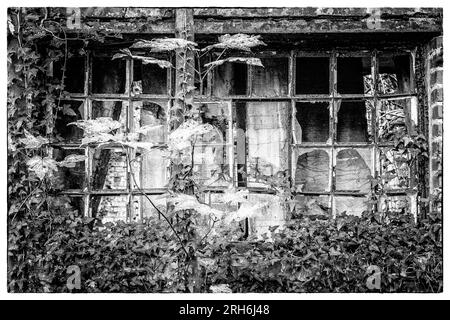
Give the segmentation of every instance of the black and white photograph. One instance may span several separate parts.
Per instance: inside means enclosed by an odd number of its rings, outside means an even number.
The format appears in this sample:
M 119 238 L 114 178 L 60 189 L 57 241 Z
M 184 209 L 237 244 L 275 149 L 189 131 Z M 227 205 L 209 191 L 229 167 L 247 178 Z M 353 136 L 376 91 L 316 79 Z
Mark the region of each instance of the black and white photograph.
M 32 6 L 19 7 L 11 1 L 4 9 L 7 59 L 6 71 L 5 153 L 5 235 L 5 290 L 10 299 L 17 294 L 80 294 L 88 299 L 93 294 L 145 293 L 150 300 L 153 295 L 206 294 L 210 298 L 233 299 L 240 294 L 331 294 L 424 294 L 440 297 L 444 292 L 443 213 L 443 7 L 426 4 L 419 7 L 367 7 L 301 6 L 254 5 L 250 6 L 166 6 L 162 0 L 142 6 L 100 6 L 84 7 Z M 255 305 L 242 311 L 248 315 L 269 315 L 269 306 Z

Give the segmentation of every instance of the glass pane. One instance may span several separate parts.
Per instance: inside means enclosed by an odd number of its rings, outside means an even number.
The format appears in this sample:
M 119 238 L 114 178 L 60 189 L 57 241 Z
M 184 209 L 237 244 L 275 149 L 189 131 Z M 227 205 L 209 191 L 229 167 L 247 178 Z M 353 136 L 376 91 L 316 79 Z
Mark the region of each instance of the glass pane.
M 150 126 L 149 130 L 138 134 L 137 138 L 139 142 L 146 143 L 150 146 L 152 145 L 156 148 L 136 148 L 136 160 L 133 164 L 134 177 L 141 188 L 145 189 L 158 188 L 162 188 L 168 183 L 168 174 L 169 160 L 163 149 L 155 147 L 165 144 L 167 140 L 167 124 L 166 103 L 156 103 L 148 101 L 135 101 L 133 104 L 134 126 L 136 131 L 144 127 Z
M 367 89 L 367 82 L 366 77 L 371 77 L 371 57 L 337 57 L 337 89 L 338 93 L 345 94 L 362 94 L 370 92 L 370 85 Z
M 213 95 L 219 97 L 233 95 L 247 95 L 247 90 L 248 68 L 246 64 L 240 63 L 225 63 L 214 69 L 214 74 Z
M 366 142 L 373 141 L 372 117 L 373 105 L 373 101 L 343 101 L 338 105 L 337 120 L 337 142 L 342 142 L 346 143 L 351 142 Z
M 287 58 L 260 58 L 264 68 L 255 66 L 252 70 L 253 74 L 252 94 L 256 96 L 272 97 L 279 96 L 283 96 L 288 94 L 288 73 L 289 63 Z
M 294 218 L 300 218 L 303 216 L 310 216 L 331 217 L 331 206 L 330 197 L 326 195 L 316 196 L 311 196 L 297 195 L 295 197 L 295 201 Z
M 380 155 L 381 177 L 385 187 L 389 190 L 396 189 L 404 189 L 409 187 L 410 173 L 410 168 L 411 164 L 410 155 L 406 152 L 400 150 L 396 150 L 392 148 L 380 148 Z
M 340 197 L 336 196 L 334 199 L 334 206 L 335 216 L 339 216 L 344 214 L 349 215 L 361 216 L 366 211 L 370 210 L 370 205 L 367 197 Z
M 167 80 L 168 80 L 166 68 L 161 68 L 155 64 L 142 64 L 142 62 L 135 60 L 133 69 L 133 94 L 136 95 L 140 92 L 135 88 L 141 88 L 141 93 L 146 94 L 150 94 L 167 95 L 168 92 L 167 87 Z
M 379 110 L 377 127 L 378 129 L 378 137 L 380 142 L 392 142 L 403 137 L 408 134 L 407 123 L 407 112 L 410 108 L 410 99 L 400 99 L 398 100 L 381 100 L 379 103 Z
M 121 59 L 117 59 L 113 60 L 109 57 L 94 57 L 92 65 L 92 92 L 95 93 L 106 93 L 104 94 L 124 93 L 125 89 L 126 69 L 126 64 L 125 60 Z
M 199 105 L 200 115 L 203 123 L 211 124 L 215 129 L 197 138 L 196 144 L 194 150 L 194 170 L 200 183 L 206 186 L 219 186 L 231 184 L 229 160 L 229 155 L 230 149 L 227 144 L 230 119 L 229 119 L 230 109 L 229 104 L 225 103 L 207 103 Z
M 296 94 L 329 94 L 329 57 L 302 57 L 296 59 Z
M 296 153 L 295 181 L 296 191 L 299 192 L 325 192 L 330 191 L 330 157 L 329 150 L 319 149 L 298 149 Z
M 54 132 L 57 139 L 67 142 L 78 142 L 82 139 L 83 135 L 83 130 L 74 125 L 68 125 L 68 124 L 85 118 L 84 111 L 84 105 L 83 101 L 72 101 L 62 100 L 60 103 L 61 110 L 57 112 L 57 117 L 55 123 Z
M 127 210 L 129 206 L 129 197 L 126 195 L 119 195 L 97 196 L 90 196 L 90 212 L 91 216 L 96 217 L 101 219 L 103 223 L 110 222 L 116 222 L 120 220 L 125 221 L 127 220 Z
M 91 185 L 94 190 L 110 189 L 117 190 L 123 190 L 127 189 L 127 158 L 125 152 L 120 149 L 96 148 L 93 153 L 92 164 Z
M 131 217 L 131 221 L 139 221 L 141 217 L 146 220 L 154 220 L 163 219 L 163 217 L 160 217 L 158 212 L 148 199 L 150 199 L 155 206 L 156 206 L 158 210 L 165 214 L 167 213 L 167 195 L 146 195 L 148 196 L 141 195 L 137 195 L 132 197 Z
M 85 149 L 79 149 L 53 148 L 53 157 L 56 161 L 60 162 L 66 159 L 67 162 L 63 165 L 59 166 L 58 171 L 55 172 L 55 180 L 54 182 L 57 189 L 68 190 L 73 189 L 77 189 L 82 190 L 87 185 L 86 181 L 85 168 L 85 160 L 79 161 L 70 161 L 70 158 L 74 159 L 75 156 L 85 157 Z M 80 160 L 79 158 L 74 160 Z
M 391 55 L 385 54 L 379 56 L 378 65 L 379 73 L 377 83 L 377 89 L 380 94 L 385 94 L 408 93 L 412 91 L 410 56 L 406 54 L 402 55 Z
M 337 149 L 336 158 L 336 191 L 348 191 L 364 193 L 370 192 L 371 186 L 370 178 L 372 173 L 371 169 L 373 164 L 372 149 L 366 148 L 360 148 L 356 149 L 350 148 L 345 149 Z
M 251 186 L 265 186 L 264 179 L 270 177 L 284 173 L 288 168 L 288 140 L 289 106 L 289 102 L 249 102 L 247 105 L 247 134 L 248 140 L 247 157 L 247 171 L 250 176 Z M 257 180 L 261 180 L 259 184 Z
M 84 93 L 85 75 L 85 57 L 74 57 L 67 59 L 66 65 L 65 78 L 64 82 L 65 86 L 64 90 L 71 93 Z M 59 61 L 54 64 L 54 72 L 53 76 L 61 81 L 62 77 L 64 61 Z
M 294 128 L 296 143 L 311 142 L 327 142 L 329 138 L 329 102 L 296 102 L 296 121 L 294 121 Z

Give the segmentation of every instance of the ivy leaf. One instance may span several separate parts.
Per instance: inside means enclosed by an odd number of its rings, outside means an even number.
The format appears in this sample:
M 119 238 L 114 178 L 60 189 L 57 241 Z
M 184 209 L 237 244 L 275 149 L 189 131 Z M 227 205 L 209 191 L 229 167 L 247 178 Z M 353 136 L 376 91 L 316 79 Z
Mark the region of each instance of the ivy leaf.
M 216 67 L 223 64 L 227 62 L 231 62 L 246 63 L 247 65 L 251 65 L 255 66 L 264 67 L 262 64 L 261 60 L 258 58 L 237 57 L 236 57 L 229 57 L 231 58 L 222 59 L 208 63 L 203 66 L 208 67 Z
M 133 44 L 130 48 L 141 49 L 151 49 L 151 52 L 163 52 L 174 51 L 180 49 L 185 49 L 185 48 L 189 49 L 194 50 L 197 45 L 197 43 L 184 39 L 178 38 L 160 38 L 162 39 L 145 40 L 141 40 Z
M 24 130 L 25 136 L 25 138 L 20 138 L 19 141 L 23 144 L 26 149 L 34 149 L 39 148 L 43 145 L 49 143 L 48 139 L 44 138 L 40 136 L 35 137 L 30 133 L 26 130 Z
M 57 163 L 55 160 L 49 157 L 42 158 L 39 156 L 34 156 L 33 158 L 29 159 L 26 163 L 30 171 L 35 173 L 41 180 L 49 173 L 51 173 L 58 170 Z
M 161 68 L 170 68 L 174 66 L 169 62 L 169 61 L 157 59 L 156 58 L 143 56 L 133 55 L 129 49 L 122 49 L 121 48 L 120 53 L 116 53 L 112 58 L 112 60 L 122 58 L 126 58 L 128 57 L 136 60 L 140 60 L 144 65 L 147 64 L 156 64 Z
M 71 168 L 75 168 L 77 162 L 81 162 L 86 160 L 86 156 L 82 155 L 71 154 L 71 155 L 66 156 L 65 159 L 59 162 L 58 163 L 59 166 L 64 167 Z
M 232 293 L 232 291 L 228 284 L 221 284 L 217 285 L 211 285 L 210 288 L 211 292 L 214 293 Z
M 84 130 L 86 135 L 92 135 L 106 133 L 119 128 L 123 125 L 118 121 L 114 120 L 109 117 L 98 117 L 100 118 L 89 120 L 81 120 L 67 124 L 70 125 L 74 125 Z
M 63 107 L 62 111 L 64 115 L 72 116 L 76 117 L 77 115 L 74 110 L 70 107 L 70 105 L 65 104 Z
M 208 46 L 201 51 L 207 51 L 215 48 L 224 49 L 232 49 L 246 51 L 250 52 L 252 48 L 257 46 L 266 45 L 263 41 L 259 40 L 261 37 L 260 35 L 254 36 L 243 34 L 236 34 L 234 35 L 226 34 L 219 37 L 219 43 Z

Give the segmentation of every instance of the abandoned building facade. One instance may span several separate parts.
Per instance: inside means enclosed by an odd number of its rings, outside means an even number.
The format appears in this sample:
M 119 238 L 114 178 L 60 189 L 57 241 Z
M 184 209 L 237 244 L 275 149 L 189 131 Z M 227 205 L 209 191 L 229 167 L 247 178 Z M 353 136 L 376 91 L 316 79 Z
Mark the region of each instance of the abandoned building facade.
M 158 196 L 166 192 L 170 171 L 168 160 L 161 149 L 129 154 L 122 148 L 80 147 L 81 130 L 68 124 L 77 120 L 110 117 L 123 123 L 121 130 L 134 133 L 141 127 L 151 125 L 157 128 L 139 136 L 140 141 L 163 145 L 168 139 L 168 111 L 179 93 L 179 77 L 177 68 L 163 68 L 131 59 L 110 59 L 121 48 L 127 48 L 139 39 L 182 38 L 198 43 L 200 48 L 216 43 L 219 37 L 228 34 L 258 35 L 266 45 L 254 49 L 250 56 L 261 59 L 263 67 L 242 63 L 228 62 L 219 66 L 202 79 L 193 76 L 191 85 L 197 87 L 193 103 L 201 106 L 203 121 L 216 127 L 214 134 L 195 146 L 194 161 L 199 184 L 203 186 L 206 204 L 221 206 L 214 199 L 231 186 L 248 190 L 251 198 L 268 202 L 260 216 L 254 217 L 248 227 L 255 232 L 286 221 L 288 214 L 334 216 L 344 214 L 361 215 L 364 211 L 381 209 L 409 213 L 419 219 L 431 210 L 441 210 L 442 178 L 443 69 L 442 60 L 442 9 L 433 8 L 55 8 L 67 17 L 66 26 L 69 34 L 84 28 L 101 28 L 121 35 L 121 39 L 109 40 L 82 52 L 74 45 L 66 69 L 66 89 L 70 94 L 64 101 L 75 113 L 60 113 L 54 130 L 60 141 L 53 150 L 54 159 L 61 160 L 69 154 L 86 154 L 87 160 L 59 173 L 65 185 L 65 192 L 85 215 L 98 216 L 101 212 L 109 222 L 119 219 L 134 221 L 155 213 L 136 186 L 158 202 Z M 398 144 L 402 137 L 422 137 L 428 144 L 427 156 L 411 162 L 411 154 L 399 151 Z M 293 199 L 287 207 L 277 199 L 268 177 L 288 182 L 293 192 Z M 221 53 L 212 51 L 194 62 L 196 66 L 213 61 Z M 179 59 L 175 54 L 159 55 L 176 66 Z M 132 155 L 135 180 L 131 176 L 125 159 Z M 381 184 L 384 193 L 374 203 L 372 194 Z M 59 76 L 55 65 L 54 76 Z

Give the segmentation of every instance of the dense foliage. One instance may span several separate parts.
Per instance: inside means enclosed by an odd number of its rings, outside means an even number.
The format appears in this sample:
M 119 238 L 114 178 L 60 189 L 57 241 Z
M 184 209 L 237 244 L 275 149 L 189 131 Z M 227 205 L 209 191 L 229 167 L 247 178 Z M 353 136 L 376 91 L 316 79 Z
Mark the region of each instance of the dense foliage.
M 62 17 L 50 14 L 45 8 L 10 8 L 8 14 L 8 288 L 12 292 L 203 292 L 217 291 L 250 292 L 361 292 L 369 290 L 366 285 L 368 266 L 377 266 L 381 271 L 381 292 L 438 292 L 442 290 L 442 250 L 441 217 L 433 214 L 416 225 L 409 219 L 410 215 L 395 216 L 385 215 L 383 219 L 373 214 L 362 218 L 343 217 L 332 220 L 293 219 L 283 228 L 274 232 L 269 242 L 229 242 L 237 238 L 228 222 L 214 226 L 216 220 L 207 228 L 199 221 L 213 210 L 197 200 L 200 191 L 193 186 L 192 163 L 182 161 L 183 152 L 191 149 L 190 133 L 207 129 L 207 125 L 199 126 L 195 120 L 199 112 L 192 105 L 194 88 L 188 86 L 187 74 L 173 111 L 180 123 L 170 135 L 175 144 L 168 149 L 172 151 L 172 174 L 169 186 L 174 206 L 162 220 L 156 218 L 138 223 L 102 224 L 99 219 L 85 217 L 72 206 L 69 198 L 58 193 L 61 187 L 51 174 L 62 166 L 70 166 L 84 158 L 71 157 L 58 162 L 51 158 L 49 149 L 56 140 L 53 131 L 58 113 L 70 115 L 70 111 L 58 102 L 65 97 L 64 67 L 70 52 L 70 43 L 77 43 L 77 50 L 82 53 L 90 42 L 103 42 L 107 37 L 118 36 L 94 28 L 68 38 L 60 24 Z M 84 142 L 96 144 L 114 141 L 128 147 L 135 147 L 138 142 L 109 134 L 117 126 L 104 118 L 104 123 L 83 121 L 78 124 L 85 131 Z M 201 50 L 248 50 L 263 43 L 257 37 L 225 35 L 217 43 Z M 187 50 L 197 50 L 194 43 L 177 39 L 136 42 L 130 49 L 139 48 L 181 50 L 181 57 L 188 56 Z M 229 57 L 221 60 L 220 56 L 202 72 L 197 72 L 202 80 L 213 67 L 226 62 L 238 61 L 258 66 L 262 63 L 257 58 Z M 75 265 L 81 269 L 81 289 L 70 289 L 67 285 L 68 267 Z M 166 67 L 173 67 L 165 61 L 134 55 L 127 49 L 116 55 L 116 59 L 136 59 Z M 424 140 L 402 140 L 399 148 L 425 151 Z M 289 183 L 271 177 L 268 182 L 285 191 L 289 200 Z M 54 62 L 63 66 L 61 79 L 47 76 Z M 238 204 L 245 195 L 235 192 L 227 195 Z M 246 209 L 233 212 L 242 219 L 254 213 Z M 92 124 L 96 130 L 86 130 Z

